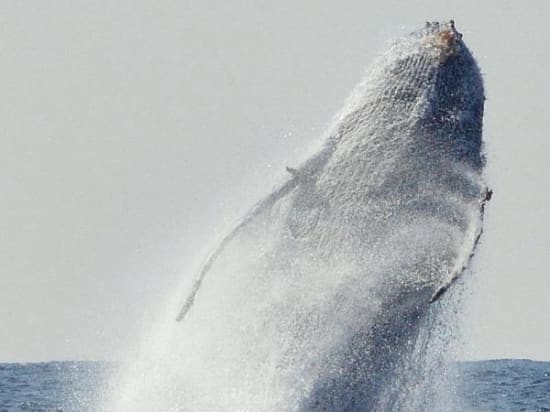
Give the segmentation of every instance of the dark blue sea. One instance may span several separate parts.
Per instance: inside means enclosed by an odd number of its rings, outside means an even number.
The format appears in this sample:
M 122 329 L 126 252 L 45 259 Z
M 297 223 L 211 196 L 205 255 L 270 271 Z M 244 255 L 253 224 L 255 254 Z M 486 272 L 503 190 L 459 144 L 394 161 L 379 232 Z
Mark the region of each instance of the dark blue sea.
M 46 363 L 16 363 L 0 364 L 0 411 L 79 411 L 94 410 L 98 408 L 97 400 L 101 400 L 102 394 L 101 384 L 116 367 L 112 364 L 97 362 L 50 362 Z M 467 362 L 458 363 L 456 367 L 457 383 L 457 392 L 461 403 L 460 410 L 488 411 L 550 411 L 550 362 L 538 362 L 526 360 L 491 360 L 489 361 Z

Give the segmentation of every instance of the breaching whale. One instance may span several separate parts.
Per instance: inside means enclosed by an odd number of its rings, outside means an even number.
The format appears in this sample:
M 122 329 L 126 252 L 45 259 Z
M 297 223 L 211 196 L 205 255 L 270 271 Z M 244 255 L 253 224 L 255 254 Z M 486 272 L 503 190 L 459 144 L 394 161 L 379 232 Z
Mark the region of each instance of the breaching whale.
M 482 177 L 485 162 L 482 140 L 482 124 L 485 96 L 479 68 L 452 21 L 428 23 L 421 29 L 399 39 L 379 57 L 335 119 L 320 150 L 301 165 L 287 168 L 288 180 L 257 204 L 229 233 L 203 264 L 176 319 L 182 321 L 189 358 L 180 369 L 196 374 L 198 366 L 206 372 L 204 381 L 191 374 L 182 389 L 182 408 L 225 410 L 362 410 L 407 408 L 402 396 L 407 383 L 401 373 L 409 355 L 415 351 L 424 321 L 437 316 L 436 303 L 465 270 L 481 237 L 485 203 L 492 197 Z

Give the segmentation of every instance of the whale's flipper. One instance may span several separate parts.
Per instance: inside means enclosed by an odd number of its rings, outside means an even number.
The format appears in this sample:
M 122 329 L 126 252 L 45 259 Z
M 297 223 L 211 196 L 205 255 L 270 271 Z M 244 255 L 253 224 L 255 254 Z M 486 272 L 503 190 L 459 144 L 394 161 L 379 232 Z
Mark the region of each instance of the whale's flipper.
M 307 181 L 309 182 L 317 170 L 322 167 L 327 160 L 334 149 L 335 138 L 329 137 L 327 145 L 319 150 L 320 151 L 298 168 L 287 167 L 286 170 L 292 177 L 266 197 L 256 204 L 245 216 L 221 241 L 215 250 L 210 254 L 198 273 L 191 290 L 178 315 L 175 321 L 181 321 L 189 311 L 193 304 L 196 296 L 206 275 L 228 244 L 239 235 L 244 228 L 253 221 L 253 219 L 261 214 L 301 184 Z
M 223 238 L 218 246 L 208 257 L 206 261 L 200 270 L 194 282 L 190 293 L 184 303 L 175 321 L 181 321 L 189 311 L 193 304 L 196 296 L 206 275 L 209 271 L 216 260 L 231 241 L 257 216 L 271 207 L 278 201 L 299 185 L 299 181 L 298 176 L 293 175 L 293 177 L 274 191 L 268 196 L 255 205 L 235 227 Z
M 433 294 L 429 302 L 430 304 L 435 302 L 440 299 L 443 294 L 455 283 L 466 270 L 474 255 L 482 235 L 483 231 L 483 224 L 485 208 L 486 203 L 492 199 L 493 191 L 488 188 L 486 188 L 484 197 L 480 205 L 480 219 L 478 228 L 475 236 L 474 236 L 472 245 L 469 253 L 462 264 L 456 271 L 454 271 L 451 278 Z

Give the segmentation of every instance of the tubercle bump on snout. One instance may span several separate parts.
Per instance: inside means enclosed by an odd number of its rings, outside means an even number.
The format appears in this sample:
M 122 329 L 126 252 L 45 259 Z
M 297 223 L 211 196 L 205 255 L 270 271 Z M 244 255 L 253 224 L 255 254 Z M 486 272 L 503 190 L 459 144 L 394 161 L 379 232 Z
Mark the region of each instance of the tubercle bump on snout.
M 457 54 L 460 50 L 463 35 L 456 30 L 455 21 L 451 19 L 451 20 L 445 23 L 433 22 L 426 22 L 426 36 L 424 41 L 427 46 L 437 50 L 440 64 L 446 62 L 449 57 Z

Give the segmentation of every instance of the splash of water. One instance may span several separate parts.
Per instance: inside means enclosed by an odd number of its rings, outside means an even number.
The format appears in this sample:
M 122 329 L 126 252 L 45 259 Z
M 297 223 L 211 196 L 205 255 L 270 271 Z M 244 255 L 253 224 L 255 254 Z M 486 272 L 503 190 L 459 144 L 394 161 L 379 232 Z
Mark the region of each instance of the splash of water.
M 148 333 L 138 360 L 125 371 L 110 409 L 155 410 L 321 410 L 427 409 L 442 403 L 433 390 L 446 371 L 445 350 L 451 340 L 456 298 L 448 294 L 432 305 L 429 300 L 442 294 L 464 270 L 479 238 L 487 191 L 481 176 L 484 162 L 481 145 L 483 87 L 478 67 L 452 22 L 430 25 L 398 41 L 378 60 L 335 119 L 322 150 L 298 168 L 289 168 L 290 179 L 254 208 L 223 241 L 199 273 L 180 314 L 181 323 L 174 322 L 178 304 L 175 297 L 155 330 Z

